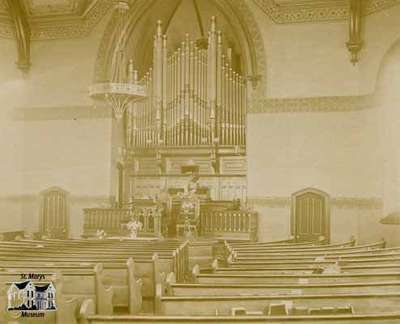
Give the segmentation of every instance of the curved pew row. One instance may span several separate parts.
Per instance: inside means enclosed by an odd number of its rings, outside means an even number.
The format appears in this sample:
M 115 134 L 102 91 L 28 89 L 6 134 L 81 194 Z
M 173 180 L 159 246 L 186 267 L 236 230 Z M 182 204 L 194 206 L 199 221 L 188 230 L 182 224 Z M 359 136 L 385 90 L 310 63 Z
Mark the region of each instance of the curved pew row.
M 299 253 L 301 252 L 291 253 L 274 253 L 267 252 L 255 253 L 241 253 L 233 252 L 227 256 L 228 261 L 234 261 L 241 258 L 246 258 L 246 260 L 266 260 L 299 259 L 301 260 L 305 258 L 328 257 L 338 257 L 342 256 L 347 257 L 367 255 L 376 255 L 381 254 L 400 253 L 400 247 L 386 248 L 373 248 L 375 249 L 361 247 L 363 248 L 351 249 L 352 250 L 344 249 L 337 251 L 319 251 L 307 252 Z
M 369 249 L 381 248 L 385 247 L 385 242 L 386 241 L 382 240 L 377 242 L 367 244 L 359 245 L 350 245 L 344 244 L 327 246 L 313 246 L 301 248 L 279 248 L 257 247 L 235 248 L 229 247 L 229 245 L 225 245 L 228 251 L 237 253 L 254 254 L 260 253 L 275 254 L 289 253 L 292 254 L 297 253 L 324 252 L 334 252 L 351 251 L 355 251 Z
M 400 257 L 400 247 L 394 247 L 392 248 L 383 248 L 366 250 L 364 251 L 346 253 L 335 252 L 337 253 L 315 253 L 311 254 L 307 253 L 296 255 L 285 254 L 275 255 L 271 255 L 265 256 L 262 254 L 255 256 L 248 255 L 244 254 L 240 254 L 233 258 L 232 261 L 266 261 L 277 262 L 281 261 L 285 262 L 292 261 L 313 261 L 314 259 L 323 257 L 326 260 L 346 259 L 361 258 L 367 258 L 394 257 Z
M 240 274 L 244 273 L 261 274 L 290 274 L 313 273 L 322 273 L 325 271 L 330 271 L 329 266 L 325 268 L 317 264 L 314 266 L 305 266 L 303 267 L 299 266 L 275 268 L 220 268 L 216 269 L 215 273 L 219 273 Z M 379 264 L 379 262 L 375 264 L 363 265 L 358 264 L 341 266 L 338 268 L 333 268 L 332 271 L 342 273 L 351 273 L 355 272 L 362 273 L 387 272 L 400 272 L 400 263 Z
M 395 281 L 360 282 L 338 283 L 310 284 L 264 284 L 260 283 L 254 284 L 223 284 L 219 283 L 207 284 L 192 284 L 167 282 L 166 291 L 167 295 L 172 296 L 234 296 L 277 295 L 285 295 L 289 297 L 293 295 L 334 294 L 339 294 L 343 293 L 347 294 L 370 293 L 400 292 L 400 280 Z
M 104 251 L 119 251 L 126 252 L 138 250 L 145 251 L 170 251 L 179 247 L 183 243 L 177 244 L 171 244 L 159 245 L 161 244 L 153 245 L 125 245 L 121 244 L 105 245 L 106 246 L 98 245 L 83 244 L 81 245 L 70 245 L 66 243 L 64 244 L 50 244 L 46 241 L 24 242 L 0 242 L 0 249 L 5 250 L 10 249 L 14 249 L 18 248 L 25 249 L 34 248 L 58 251 L 61 249 L 64 251 L 91 251 L 95 252 Z
M 392 292 L 390 293 L 379 293 L 337 294 L 333 295 L 329 294 L 319 294 L 299 296 L 300 295 L 281 295 L 277 296 L 269 295 L 247 296 L 163 296 L 158 293 L 157 313 L 162 315 L 175 316 L 200 316 L 227 315 L 231 314 L 233 308 L 240 307 L 252 312 L 264 312 L 272 306 L 278 304 L 286 304 L 289 309 L 300 308 L 319 308 L 330 307 L 341 308 L 351 306 L 357 314 L 369 313 L 373 308 L 376 313 L 398 311 L 398 306 L 400 302 L 400 292 Z
M 292 245 L 301 245 L 320 244 L 324 244 L 324 241 L 319 242 L 311 241 L 305 241 L 299 242 L 293 239 L 286 239 L 288 240 L 272 241 L 259 242 L 251 241 L 239 241 L 223 240 L 219 240 L 222 242 L 226 242 L 231 246 L 242 246 L 255 245 L 255 244 L 263 246 L 271 246 Z
M 380 314 L 352 315 L 316 316 L 252 316 L 165 316 L 109 316 L 93 315 L 93 313 L 85 307 L 85 311 L 81 309 L 80 317 L 83 324 L 127 324 L 131 323 L 140 324 L 148 323 L 161 324 L 177 324 L 181 323 L 188 324 L 202 323 L 213 324 L 240 324 L 238 323 L 265 324 L 273 323 L 280 324 L 289 324 L 293 323 L 310 324 L 324 324 L 328 323 L 339 324 L 397 324 L 400 320 L 400 313 Z
M 328 249 L 348 247 L 355 246 L 356 240 L 349 240 L 351 241 L 341 243 L 329 244 L 318 243 L 312 242 L 299 243 L 285 244 L 274 244 L 258 242 L 257 243 L 241 244 L 229 243 L 226 241 L 224 241 L 225 246 L 238 250 L 246 250 L 259 249 L 257 248 L 264 249 L 272 250 L 299 249 L 307 249 L 324 248 Z
M 227 273 L 205 274 L 193 273 L 193 280 L 195 283 L 206 284 L 298 284 L 315 284 L 338 283 L 374 282 L 381 281 L 396 281 L 400 280 L 400 272 L 378 272 L 374 273 L 352 273 L 330 274 L 309 274 L 305 273 L 301 274 L 257 274 L 247 273 L 235 274 Z
M 63 274 L 57 270 L 48 272 L 45 272 L 40 269 L 40 273 L 46 275 L 46 279 L 33 282 L 41 284 L 52 281 L 57 290 L 56 297 L 57 312 L 46 313 L 44 323 L 60 324 L 67 323 L 75 323 L 74 315 L 81 302 L 85 299 L 92 298 L 94 302 L 96 313 L 104 315 L 108 315 L 113 314 L 112 304 L 113 290 L 111 287 L 107 287 L 102 283 L 103 271 L 101 264 L 99 264 L 93 269 L 71 271 Z M 16 269 L 9 269 L 9 271 L 1 271 L 0 276 L 0 289 L 5 292 L 0 297 L 0 323 L 6 322 L 9 323 L 18 316 L 18 312 L 10 312 L 6 310 L 7 308 L 6 292 L 12 282 L 21 282 L 21 273 Z M 137 304 L 140 300 L 136 301 Z
M 338 257 L 327 257 L 323 256 L 317 257 L 313 259 L 299 260 L 289 260 L 285 261 L 279 260 L 259 260 L 255 259 L 243 261 L 234 260 L 233 262 L 228 262 L 228 266 L 232 268 L 269 268 L 295 266 L 299 266 L 303 267 L 313 265 L 326 265 L 338 263 L 342 265 L 363 264 L 376 264 L 395 263 L 400 262 L 400 253 L 394 253 L 390 254 L 380 254 L 372 256 L 368 255 L 353 257 L 349 256 L 345 257 L 340 256 Z
M 381 256 L 370 257 L 368 256 L 364 257 L 352 258 L 334 258 L 326 259 L 323 257 L 312 260 L 300 261 L 260 261 L 235 261 L 227 264 L 231 268 L 268 268 L 285 267 L 298 266 L 302 267 L 318 265 L 328 265 L 338 263 L 339 265 L 374 264 L 391 264 L 400 262 L 400 254 L 392 255 L 385 256 L 387 255 Z
M 140 294 L 143 301 L 143 309 L 147 311 L 151 311 L 154 303 L 155 289 L 155 283 L 161 281 L 162 273 L 167 274 L 174 271 L 183 271 L 172 259 L 161 259 L 155 254 L 152 259 L 143 260 L 127 261 L 133 263 L 128 268 L 126 263 L 119 262 L 105 263 L 102 272 L 101 283 L 114 289 L 113 297 L 111 306 L 121 308 L 126 308 L 131 296 L 136 294 L 135 290 L 140 284 Z M 14 274 L 29 273 L 33 271 L 36 273 L 43 273 L 60 272 L 70 280 L 74 280 L 74 278 L 78 278 L 77 282 L 73 281 L 73 286 L 79 285 L 81 278 L 80 276 L 90 274 L 93 264 L 85 262 L 77 263 L 59 262 L 45 263 L 38 261 L 33 262 L 22 261 L 17 264 L 15 263 L 1 264 L 3 271 L 0 271 L 0 277 L 12 269 Z M 79 291 L 85 291 L 83 285 Z M 141 282 L 136 284 L 138 278 Z M 133 268 L 135 270 L 128 270 Z

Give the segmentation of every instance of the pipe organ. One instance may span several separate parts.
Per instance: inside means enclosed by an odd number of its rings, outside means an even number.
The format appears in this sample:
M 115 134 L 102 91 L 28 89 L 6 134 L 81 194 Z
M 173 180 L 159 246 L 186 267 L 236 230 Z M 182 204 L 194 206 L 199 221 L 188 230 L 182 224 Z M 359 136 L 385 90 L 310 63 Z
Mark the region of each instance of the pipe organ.
M 212 186 L 212 199 L 245 199 L 246 191 L 246 164 L 245 155 L 246 133 L 246 86 L 245 78 L 232 68 L 231 51 L 224 48 L 221 31 L 217 31 L 215 18 L 212 18 L 207 44 L 191 40 L 188 34 L 175 51 L 168 51 L 167 35 L 163 35 L 161 22 L 158 23 L 154 38 L 153 61 L 152 66 L 140 81 L 131 61 L 127 72 L 133 83 L 141 83 L 146 87 L 147 96 L 141 101 L 132 102 L 125 114 L 125 151 L 124 162 L 127 180 L 125 186 L 125 200 L 131 195 L 140 198 L 146 191 L 146 196 L 154 196 L 162 189 L 182 186 L 182 176 L 175 165 L 193 161 L 200 166 L 200 182 L 205 186 Z
M 159 146 L 177 147 L 199 145 L 245 145 L 246 85 L 243 77 L 232 69 L 229 58 L 223 51 L 221 32 L 217 32 L 214 18 L 211 24 L 207 48 L 198 47 L 195 41 L 190 40 L 188 34 L 177 50 L 169 55 L 167 48 L 167 36 L 162 34 L 161 22 L 159 22 L 154 41 L 153 66 L 144 76 L 142 80 L 147 90 L 147 96 L 145 100 L 133 103 L 128 110 L 127 123 L 127 143 L 129 148 L 143 148 Z M 133 71 L 134 77 L 137 81 L 137 72 Z

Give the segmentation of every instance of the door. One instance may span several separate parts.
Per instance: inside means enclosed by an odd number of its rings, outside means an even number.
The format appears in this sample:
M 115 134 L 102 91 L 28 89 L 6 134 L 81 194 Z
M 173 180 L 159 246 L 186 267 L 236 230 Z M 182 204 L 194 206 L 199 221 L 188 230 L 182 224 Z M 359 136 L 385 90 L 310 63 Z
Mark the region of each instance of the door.
M 41 234 L 46 236 L 49 238 L 56 238 L 63 239 L 68 238 L 69 226 L 69 214 L 68 193 L 62 189 L 54 187 L 47 190 L 41 193 L 41 205 L 40 226 L 40 230 Z
M 294 195 L 294 199 L 292 226 L 292 231 L 297 241 L 315 241 L 324 240 L 329 241 L 329 217 L 328 200 L 326 194 L 313 190 L 308 190 Z

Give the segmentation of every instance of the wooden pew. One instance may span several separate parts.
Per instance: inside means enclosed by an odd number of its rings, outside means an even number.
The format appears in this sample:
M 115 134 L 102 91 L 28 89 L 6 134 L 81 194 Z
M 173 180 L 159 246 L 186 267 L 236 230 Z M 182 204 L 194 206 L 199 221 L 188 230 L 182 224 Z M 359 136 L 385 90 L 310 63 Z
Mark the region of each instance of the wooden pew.
M 294 295 L 289 296 L 285 295 L 275 296 L 269 295 L 247 296 L 159 296 L 160 302 L 159 314 L 172 316 L 209 316 L 217 314 L 224 315 L 229 315 L 234 307 L 242 307 L 250 311 L 263 311 L 272 304 L 288 304 L 289 308 L 296 307 L 344 307 L 351 305 L 358 314 L 367 313 L 373 308 L 375 312 L 391 312 L 398 311 L 398 306 L 400 302 L 400 291 L 393 293 L 375 293 L 341 294 L 322 294 L 306 295 L 302 296 Z
M 339 245 L 323 246 L 323 245 L 315 247 L 315 246 L 300 248 L 280 248 L 258 247 L 234 248 L 231 247 L 227 248 L 230 252 L 234 252 L 237 254 L 243 253 L 248 254 L 281 254 L 285 253 L 290 254 L 307 253 L 305 254 L 316 252 L 330 253 L 333 252 L 344 252 L 361 251 L 370 249 L 381 248 L 385 247 L 385 241 L 381 240 L 373 243 L 361 245 L 346 245 L 348 244 Z
M 261 246 L 269 246 L 273 247 L 288 246 L 299 246 L 321 245 L 325 243 L 321 242 L 297 242 L 293 240 L 272 241 L 268 242 L 252 242 L 254 241 L 239 242 L 224 240 L 229 246 L 234 247 L 239 247 L 254 246 L 255 244 Z
M 327 257 L 343 257 L 347 256 L 348 257 L 366 255 L 374 255 L 381 254 L 396 253 L 400 252 L 399 246 L 394 248 L 379 248 L 373 249 L 367 248 L 363 248 L 356 250 L 351 250 L 345 249 L 337 251 L 320 251 L 308 252 L 298 253 L 300 252 L 292 253 L 272 253 L 268 252 L 254 253 L 241 253 L 233 252 L 227 255 L 227 259 L 234 261 L 240 258 L 255 259 L 264 259 L 272 260 L 291 259 L 314 258 L 322 256 Z
M 135 260 L 134 265 L 134 269 L 130 273 L 134 273 L 134 278 L 129 281 L 129 270 L 126 263 L 107 263 L 102 270 L 101 282 L 105 285 L 113 288 L 113 298 L 107 304 L 117 308 L 124 308 L 128 307 L 128 301 L 131 296 L 129 288 L 133 286 L 128 282 L 134 282 L 139 279 L 141 280 L 140 287 L 141 285 L 141 297 L 143 301 L 143 307 L 147 310 L 152 310 L 155 293 L 155 287 L 156 273 L 165 272 L 172 272 L 175 268 L 172 259 L 158 259 L 156 254 L 153 259 L 143 260 Z M 67 281 L 68 287 L 75 287 L 77 282 L 79 292 L 94 291 L 90 287 L 86 287 L 86 284 L 79 286 L 79 283 L 88 281 L 87 277 L 93 276 L 92 271 L 92 263 L 73 264 L 66 262 L 41 263 L 40 261 L 26 263 L 22 261 L 18 264 L 9 264 L 7 267 L 13 267 L 19 273 L 25 273 L 34 272 L 41 273 L 62 272 Z M 0 263 L 0 266 L 6 267 L 7 266 Z M 75 291 L 69 291 L 71 294 Z
M 313 261 L 314 259 L 323 257 L 326 260 L 348 259 L 365 258 L 398 257 L 400 257 L 400 247 L 390 248 L 379 249 L 367 250 L 363 252 L 355 253 L 335 253 L 327 254 L 321 253 L 312 255 L 308 254 L 291 256 L 279 255 L 270 256 L 266 256 L 260 255 L 255 257 L 255 256 L 243 254 L 236 256 L 232 261 L 271 261 L 277 262 L 281 261 L 285 262 L 298 261 Z
M 150 316 L 108 316 L 94 315 L 86 304 L 84 309 L 81 308 L 80 317 L 80 324 L 103 324 L 107 323 L 118 324 L 127 324 L 131 323 L 140 324 L 177 324 L 181 323 L 188 324 L 196 324 L 200 323 L 215 324 L 237 324 L 241 323 L 262 324 L 270 323 L 285 324 L 301 323 L 302 324 L 328 324 L 326 323 L 343 324 L 398 324 L 400 320 L 400 313 L 376 314 L 355 315 L 313 316 L 269 316 L 261 315 L 251 316 L 247 315 L 243 316 Z
M 45 259 L 46 253 L 38 253 L 32 252 L 27 255 L 16 258 L 6 256 L 0 257 L 0 266 L 7 267 L 11 265 L 23 269 L 30 269 L 34 266 L 37 268 L 67 270 L 76 267 L 80 268 L 92 266 L 95 262 L 103 262 L 105 269 L 105 275 L 104 280 L 105 284 L 112 285 L 115 291 L 114 298 L 114 307 L 124 307 L 126 303 L 120 302 L 128 297 L 126 283 L 123 278 L 126 278 L 126 267 L 125 262 L 128 256 L 120 257 L 114 257 L 111 255 L 95 257 L 84 254 L 66 257 L 63 253 L 57 257 L 53 257 L 50 252 Z M 183 280 L 188 269 L 188 253 L 187 249 L 188 242 L 184 242 L 179 248 L 172 252 L 171 256 L 157 257 L 157 267 L 154 257 L 147 252 L 143 259 L 136 259 L 136 268 L 135 266 L 136 277 L 143 280 L 143 296 L 146 306 L 146 310 L 152 308 L 153 301 L 155 294 L 155 273 L 162 272 L 168 273 L 173 271 L 178 274 L 178 281 Z
M 300 249 L 304 250 L 309 249 L 329 249 L 349 247 L 355 246 L 356 241 L 351 239 L 350 241 L 341 243 L 331 244 L 326 244 L 311 242 L 300 243 L 284 244 L 274 244 L 258 242 L 245 244 L 241 243 L 238 244 L 225 242 L 226 246 L 236 250 L 243 250 L 243 251 L 256 249 L 269 250 L 284 250 L 293 249 L 295 250 Z
M 19 282 L 24 281 L 21 277 L 21 273 L 35 273 L 44 274 L 57 281 L 57 292 L 58 290 L 58 285 L 62 285 L 63 288 L 62 293 L 72 298 L 83 299 L 92 297 L 96 304 L 96 311 L 100 314 L 112 314 L 112 302 L 113 292 L 112 287 L 108 287 L 103 284 L 104 273 L 102 264 L 98 264 L 92 268 L 82 269 L 78 267 L 71 267 L 61 272 L 60 269 L 36 268 L 29 265 L 28 271 L 20 268 L 9 268 L 0 270 L 0 283 L 2 286 L 6 286 L 11 282 Z
M 384 292 L 400 292 L 400 281 L 379 281 L 377 282 L 361 282 L 339 283 L 309 284 L 256 284 L 219 284 L 215 283 L 209 284 L 192 284 L 167 282 L 167 294 L 171 296 L 223 296 L 266 295 L 298 295 L 329 294 L 344 293 L 348 294 Z
M 395 281 L 400 280 L 400 272 L 396 272 L 356 273 L 326 274 L 257 274 L 243 272 L 239 274 L 223 273 L 204 274 L 196 273 L 193 274 L 193 280 L 195 283 L 208 284 L 217 284 L 221 283 L 230 284 L 291 284 L 301 283 L 305 284 L 340 283 L 365 282 L 388 281 Z
M 34 323 L 39 321 L 44 324 L 79 324 L 76 314 L 78 314 L 81 307 L 81 304 L 78 299 L 68 297 L 63 295 L 63 289 L 61 283 L 57 282 L 56 285 L 57 285 L 56 300 L 57 311 L 46 312 L 45 317 L 29 319 L 30 318 L 22 319 L 20 317 L 20 311 L 6 311 L 8 302 L 7 299 L 7 287 L 3 285 L 0 289 L 0 323 L 5 323 L 9 324 L 18 323 Z M 95 303 L 92 301 L 94 310 Z
M 277 268 L 279 267 L 271 268 L 245 268 L 247 267 L 239 268 L 230 267 L 226 268 L 219 268 L 214 271 L 216 273 L 222 273 L 239 274 L 243 273 L 264 274 L 290 274 L 313 273 L 321 273 L 325 271 L 331 271 L 327 268 L 322 267 L 320 266 L 317 265 L 313 266 L 305 266 L 303 267 L 299 266 L 287 267 Z M 363 265 L 350 265 L 340 266 L 340 273 L 351 273 L 355 272 L 360 273 L 388 272 L 400 272 L 400 263 L 393 263 L 383 264 L 375 263 L 377 264 Z
M 16 250 L 13 248 L 5 252 L 0 250 L 0 266 L 5 262 L 15 264 L 22 264 L 28 261 L 34 263 L 38 260 L 39 263 L 47 263 L 51 264 L 60 263 L 62 264 L 68 262 L 78 264 L 87 264 L 100 262 L 104 264 L 124 263 L 129 257 L 133 257 L 137 260 L 150 260 L 155 252 L 153 251 L 142 252 L 132 251 L 126 253 L 111 252 L 107 253 L 103 252 L 101 254 L 82 251 L 78 251 L 74 253 L 70 253 L 65 251 L 58 251 L 56 256 L 52 252 L 46 249 L 38 249 L 32 248 L 23 252 L 18 252 L 18 256 L 16 256 Z M 157 253 L 161 260 L 168 259 L 173 266 L 171 269 L 167 268 L 168 271 L 173 271 L 176 273 L 179 280 L 184 278 L 184 274 L 188 269 L 188 241 L 183 243 L 176 249 L 165 252 Z
M 327 260 L 324 258 L 318 258 L 313 260 L 299 261 L 274 261 L 276 260 L 268 261 L 236 261 L 228 263 L 229 268 L 239 269 L 243 268 L 250 269 L 265 269 L 284 268 L 299 267 L 320 266 L 324 266 L 331 265 L 337 263 L 342 266 L 359 265 L 389 264 L 395 264 L 400 263 L 400 256 L 387 256 L 377 257 L 377 256 L 372 258 L 368 257 L 360 258 L 347 258 L 345 259 L 339 258 Z
M 289 324 L 294 323 L 311 324 L 325 324 L 329 323 L 340 324 L 397 324 L 400 319 L 400 312 L 380 313 L 357 314 L 331 315 L 315 315 L 311 316 L 307 315 L 283 316 L 249 315 L 246 309 L 246 315 L 240 316 L 225 315 L 211 316 L 137 316 L 118 315 L 108 316 L 96 315 L 94 311 L 94 304 L 92 300 L 85 300 L 81 307 L 77 317 L 79 324 L 104 324 L 108 323 L 119 324 L 127 324 L 131 323 L 140 324 L 148 323 L 161 324 L 176 324 L 180 323 L 191 324 L 201 323 L 214 324 L 231 324 L 244 323 L 261 324 L 270 323 Z

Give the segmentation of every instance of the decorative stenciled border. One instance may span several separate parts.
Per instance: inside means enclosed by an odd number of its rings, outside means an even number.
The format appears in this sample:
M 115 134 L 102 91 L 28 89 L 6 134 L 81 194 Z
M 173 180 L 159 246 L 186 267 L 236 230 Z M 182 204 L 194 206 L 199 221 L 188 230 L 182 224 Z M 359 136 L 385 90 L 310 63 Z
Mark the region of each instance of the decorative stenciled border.
M 335 198 L 331 198 L 331 205 L 336 208 L 339 209 L 381 209 L 383 206 L 383 202 L 381 198 L 371 197 L 373 198 L 365 198 L 343 197 L 337 197 Z
M 253 0 L 256 5 L 275 23 L 284 24 L 305 22 L 335 21 L 348 19 L 349 15 L 349 6 L 347 1 L 337 2 L 330 0 L 326 0 L 325 3 L 319 3 L 317 7 L 309 4 L 300 3 L 302 1 L 293 1 L 293 3 L 289 5 L 279 5 L 273 0 Z M 400 0 L 363 0 L 365 3 L 365 14 L 369 15 L 374 13 L 391 7 L 400 4 Z
M 381 198 L 373 197 L 366 198 L 350 197 L 335 197 L 330 199 L 331 207 L 339 209 L 381 209 L 383 206 L 383 202 Z M 259 206 L 273 208 L 285 208 L 289 209 L 291 206 L 291 198 L 282 196 L 283 197 L 275 196 L 264 196 L 262 197 L 248 197 L 248 203 L 252 206 Z
M 109 10 L 114 2 L 110 0 L 97 0 L 92 7 L 81 16 L 67 16 L 62 19 L 55 18 L 37 19 L 32 19 L 31 24 L 32 40 L 75 38 L 86 36 L 100 20 Z M 334 21 L 347 19 L 349 15 L 349 9 L 346 3 L 338 3 L 333 1 L 327 0 L 325 4 L 314 6 L 299 3 L 290 5 L 281 6 L 276 4 L 274 0 L 252 0 L 273 22 L 283 24 L 305 22 Z M 386 9 L 399 4 L 400 0 L 366 0 L 366 7 L 365 11 L 367 15 Z M 14 32 L 9 18 L 0 16 L 0 37 L 4 37 L 9 38 L 13 37 Z M 6 0 L 0 0 L 1 3 Z
M 103 18 L 113 5 L 113 1 L 107 0 L 97 0 L 92 7 L 81 16 L 74 16 L 71 18 L 65 17 L 65 19 L 60 19 L 60 17 L 55 18 L 37 19 L 30 19 L 31 31 L 31 40 L 63 39 L 76 38 L 87 36 L 97 23 Z M 7 38 L 14 38 L 14 29 L 9 18 L 4 17 L 0 17 L 0 37 Z
M 281 113 L 304 112 L 338 112 L 355 111 L 373 108 L 375 105 L 375 99 L 374 95 L 364 95 L 360 96 L 340 96 L 318 97 L 290 98 L 255 98 L 250 102 L 248 113 Z

